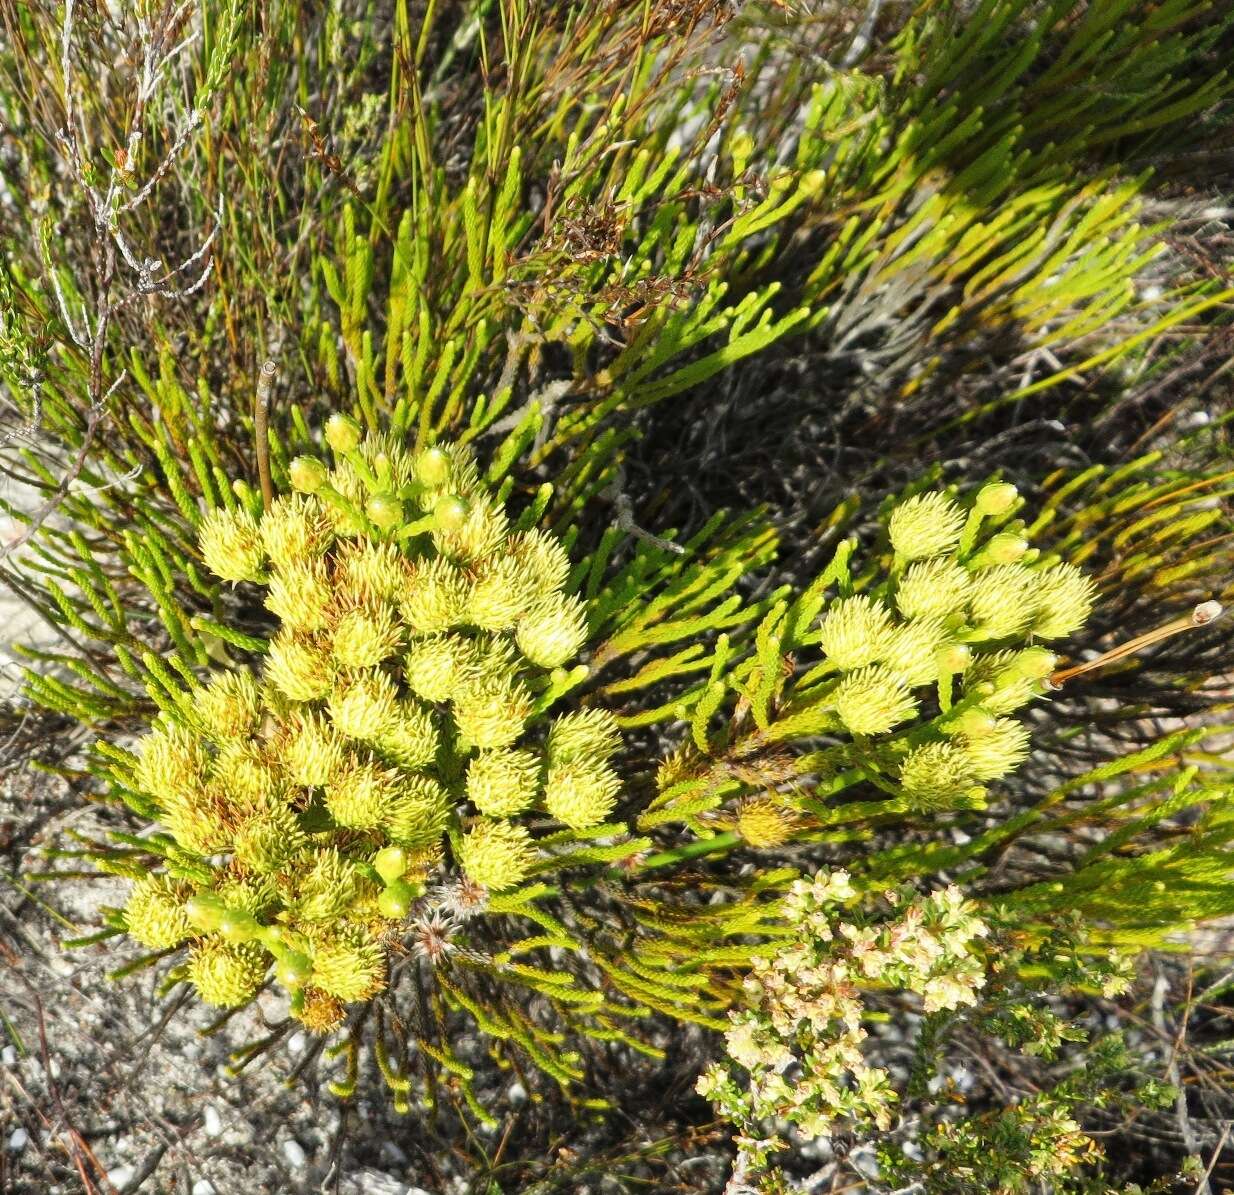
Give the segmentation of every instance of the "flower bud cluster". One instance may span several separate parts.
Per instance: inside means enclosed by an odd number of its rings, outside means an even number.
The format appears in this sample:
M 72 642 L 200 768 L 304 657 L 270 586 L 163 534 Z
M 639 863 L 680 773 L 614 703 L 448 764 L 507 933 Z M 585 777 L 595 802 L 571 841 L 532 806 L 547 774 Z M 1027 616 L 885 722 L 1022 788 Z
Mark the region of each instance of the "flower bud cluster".
M 180 850 L 210 869 L 210 884 L 154 875 L 135 884 L 124 913 L 130 934 L 152 950 L 188 947 L 187 977 L 205 1002 L 228 1007 L 245 1003 L 270 976 L 291 994 L 293 1014 L 315 1032 L 336 1028 L 350 1003 L 367 1000 L 386 985 L 387 947 L 430 890 L 449 884 L 480 894 L 511 889 L 530 877 L 542 858 L 528 820 L 590 832 L 615 811 L 620 784 L 610 762 L 621 741 L 615 719 L 590 708 L 539 725 L 537 716 L 586 640 L 585 607 L 565 590 L 571 566 L 562 545 L 544 532 L 515 530 L 462 447 L 449 446 L 408 453 L 388 438 L 364 435 L 353 419 L 335 415 L 325 430 L 336 464 L 298 457 L 288 469 L 296 492 L 277 499 L 259 516 L 240 507 L 215 510 L 203 522 L 198 540 L 206 566 L 224 581 L 263 585 L 265 606 L 279 621 L 258 677 L 242 669 L 220 671 L 194 693 L 191 714 L 159 722 L 138 746 L 131 784 L 157 804 L 162 825 Z
M 989 933 L 986 925 L 954 885 L 927 897 L 904 901 L 897 893 L 885 893 L 883 916 L 863 915 L 853 907 L 860 901 L 847 872 L 838 871 L 795 882 L 783 902 L 783 916 L 793 928 L 792 938 L 775 953 L 757 959 L 746 983 L 743 1007 L 731 1013 L 726 1035 L 727 1064 L 714 1064 L 701 1077 L 696 1088 L 743 1132 L 756 1137 L 761 1122 L 788 1121 L 808 1138 L 828 1137 L 841 1127 L 889 1127 L 897 1096 L 887 1071 L 866 1062 L 862 1047 L 868 1010 L 862 992 L 887 988 L 917 994 L 926 1013 L 974 1004 L 986 979 L 986 965 L 977 942 Z
M 899 504 L 888 516 L 888 535 L 896 557 L 889 581 L 872 592 L 836 598 L 822 616 L 817 639 L 829 667 L 840 674 L 829 694 L 830 707 L 839 723 L 856 737 L 884 735 L 918 718 L 931 689 L 936 692 L 945 715 L 936 722 L 937 740 L 918 744 L 899 754 L 898 771 L 902 791 L 918 809 L 950 809 L 982 804 L 985 783 L 1007 775 L 1027 757 L 1028 732 L 1007 716 L 1045 692 L 1057 662 L 1053 653 L 1033 642 L 1063 637 L 1081 628 L 1091 610 L 1095 592 L 1092 584 L 1074 565 L 1042 562 L 1023 536 L 1023 525 L 1004 521 L 982 540 L 983 523 L 1009 514 L 1019 501 L 1013 486 L 995 482 L 978 491 L 967 511 L 942 492 L 922 493 Z

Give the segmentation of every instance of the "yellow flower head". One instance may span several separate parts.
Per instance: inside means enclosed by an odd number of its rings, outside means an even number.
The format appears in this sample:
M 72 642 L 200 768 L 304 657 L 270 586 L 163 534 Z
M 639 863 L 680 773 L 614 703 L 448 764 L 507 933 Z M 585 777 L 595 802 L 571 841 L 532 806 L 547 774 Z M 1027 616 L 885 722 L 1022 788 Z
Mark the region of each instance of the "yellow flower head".
M 267 958 L 261 948 L 251 943 L 234 944 L 215 938 L 209 938 L 194 946 L 187 965 L 187 976 L 205 1003 L 219 1007 L 236 1007 L 244 1004 L 254 995 L 264 980 L 267 968 Z
M 277 567 L 271 576 L 264 604 L 290 630 L 309 633 L 320 630 L 328 624 L 334 593 L 334 588 L 324 561 L 311 559 L 291 562 Z
M 449 700 L 476 666 L 478 652 L 474 642 L 459 635 L 446 634 L 427 636 L 413 640 L 404 659 L 404 678 L 408 687 L 418 696 L 430 702 L 441 703 Z
M 294 701 L 310 701 L 323 697 L 330 691 L 334 681 L 334 666 L 327 650 L 315 640 L 301 637 L 282 630 L 272 642 L 266 659 L 265 678 L 278 690 Z
M 204 730 L 216 743 L 249 738 L 256 732 L 262 717 L 261 696 L 254 678 L 245 668 L 218 674 L 210 683 L 195 694 L 195 712 Z
M 621 785 L 619 777 L 606 766 L 585 758 L 550 765 L 546 775 L 543 798 L 545 809 L 555 818 L 575 830 L 587 829 L 604 822 L 614 808 Z
M 482 752 L 472 758 L 467 768 L 466 789 L 467 796 L 481 813 L 496 817 L 511 817 L 528 809 L 534 802 L 539 790 L 541 761 L 533 752 L 522 750 L 497 750 Z
M 343 735 L 364 741 L 375 741 L 387 732 L 398 717 L 397 689 L 389 676 L 379 669 L 342 675 L 330 692 L 327 701 L 327 707 L 334 726 Z
M 963 616 L 971 586 L 971 573 L 951 559 L 938 558 L 915 563 L 906 570 L 897 587 L 895 598 L 898 609 L 907 618 L 947 618 L 954 615 Z
M 206 515 L 198 529 L 198 541 L 203 560 L 210 571 L 223 580 L 234 583 L 263 580 L 265 555 L 256 521 L 247 511 L 238 508 L 219 508 Z
M 152 950 L 163 950 L 179 945 L 195 934 L 184 907 L 191 891 L 187 886 L 165 875 L 150 875 L 134 883 L 124 910 L 126 926 L 129 934 L 143 945 Z
M 536 850 L 530 835 L 524 826 L 505 821 L 479 818 L 464 835 L 459 845 L 459 863 L 466 876 L 476 883 L 492 891 L 502 891 L 515 886 L 527 877 L 536 859 Z
M 844 672 L 878 662 L 885 654 L 891 625 L 888 611 L 882 604 L 865 595 L 841 599 L 832 604 L 822 621 L 819 634 L 820 647 L 829 660 Z
M 262 517 L 259 526 L 260 540 L 266 554 L 277 569 L 286 569 L 296 565 L 312 563 L 325 552 L 331 537 L 331 526 L 318 499 L 300 494 L 278 497 Z
M 346 1003 L 366 1000 L 383 990 L 386 984 L 386 960 L 384 950 L 365 930 L 353 926 L 342 929 L 335 935 L 314 944 L 311 952 L 312 966 L 310 981 L 313 987 Z
M 899 504 L 892 513 L 888 523 L 888 532 L 893 547 L 898 555 L 910 561 L 941 555 L 951 550 L 958 542 L 965 523 L 965 516 L 945 493 L 931 492 L 914 496 Z
M 912 718 L 917 713 L 917 703 L 910 691 L 898 675 L 879 665 L 863 668 L 848 674 L 833 693 L 832 699 L 837 715 L 848 730 L 856 734 L 866 735 L 881 734 Z
M 528 660 L 540 667 L 548 669 L 559 667 L 576 657 L 586 641 L 587 633 L 586 608 L 577 597 L 554 593 L 540 599 L 518 620 L 515 636 L 519 649 Z
M 351 607 L 338 615 L 332 633 L 332 652 L 337 663 L 344 668 L 362 668 L 373 667 L 393 655 L 399 648 L 402 638 L 401 628 L 396 624 L 392 609 L 386 604 L 365 604 Z

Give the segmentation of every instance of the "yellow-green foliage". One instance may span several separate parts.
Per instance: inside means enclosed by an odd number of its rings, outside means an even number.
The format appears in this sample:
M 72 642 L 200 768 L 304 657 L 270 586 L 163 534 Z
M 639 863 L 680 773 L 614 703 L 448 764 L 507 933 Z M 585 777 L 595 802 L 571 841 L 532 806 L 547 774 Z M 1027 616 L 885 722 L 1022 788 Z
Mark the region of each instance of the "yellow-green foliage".
M 587 633 L 584 605 L 563 591 L 570 565 L 561 544 L 541 531 L 516 531 L 463 448 L 429 448 L 414 455 L 338 416 L 325 430 L 338 458 L 332 471 L 310 457 L 292 461 L 291 477 L 304 492 L 279 497 L 259 515 L 237 506 L 214 509 L 202 522 L 198 539 L 205 564 L 222 580 L 264 586 L 266 607 L 278 618 L 261 673 L 216 667 L 174 718 L 169 712 L 138 744 L 131 779 L 183 853 L 200 858 L 199 880 L 192 884 L 159 876 L 137 883 L 124 913 L 129 933 L 149 948 L 190 945 L 189 979 L 206 1002 L 231 1006 L 250 998 L 269 968 L 292 996 L 292 1012 L 318 1030 L 340 1021 L 346 1004 L 367 999 L 385 987 L 387 947 L 428 885 L 459 876 L 494 893 L 512 889 L 529 875 L 541 854 L 524 819 L 588 831 L 610 815 L 621 783 L 607 761 L 621 743 L 613 717 L 598 708 L 532 723 Z

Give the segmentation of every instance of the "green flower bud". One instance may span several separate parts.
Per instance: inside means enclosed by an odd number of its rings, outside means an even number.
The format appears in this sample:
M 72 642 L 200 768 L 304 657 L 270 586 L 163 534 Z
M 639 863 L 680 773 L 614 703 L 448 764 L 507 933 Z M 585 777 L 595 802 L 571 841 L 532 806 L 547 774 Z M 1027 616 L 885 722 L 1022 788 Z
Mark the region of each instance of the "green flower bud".
M 1030 731 L 1017 721 L 998 717 L 989 728 L 978 733 L 966 733 L 963 738 L 963 748 L 967 757 L 971 774 L 978 780 L 986 781 L 998 779 L 1013 772 L 1029 755 Z
M 244 942 L 251 941 L 258 936 L 261 927 L 252 915 L 246 911 L 229 908 L 223 915 L 218 926 L 218 934 L 229 942 Z
M 263 580 L 265 556 L 256 521 L 245 509 L 237 508 L 218 508 L 205 516 L 198 530 L 198 544 L 205 564 L 217 577 L 233 583 Z
M 373 829 L 381 825 L 399 789 L 399 777 L 397 772 L 380 768 L 372 762 L 354 762 L 341 771 L 326 788 L 325 804 L 335 822 L 342 826 L 358 829 Z
M 496 817 L 511 817 L 528 809 L 534 802 L 539 790 L 540 760 L 533 752 L 522 750 L 499 750 L 478 753 L 468 764 L 466 779 L 466 795 L 481 813 Z
M 991 713 L 998 715 L 1010 713 L 1033 700 L 1038 695 L 1038 687 L 1035 681 L 1024 678 L 1012 665 L 1019 653 L 1000 651 L 975 656 L 971 665 L 964 673 L 963 684 L 965 694 L 980 693 L 982 706 Z
M 974 506 L 983 516 L 999 516 L 1009 512 L 1019 496 L 1015 486 L 1009 483 L 993 482 L 983 486 L 976 495 Z
M 199 892 L 188 899 L 184 906 L 185 913 L 192 925 L 208 934 L 217 931 L 227 909 L 226 905 L 216 894 L 209 892 Z
M 389 839 L 408 848 L 434 847 L 439 841 L 449 820 L 450 806 L 448 794 L 435 780 L 425 776 L 406 776 L 402 781 L 386 813 L 382 827 Z
M 935 658 L 940 674 L 951 674 L 960 673 L 967 669 L 972 660 L 972 650 L 965 644 L 946 644 L 937 651 Z
M 394 494 L 377 494 L 370 498 L 366 504 L 365 511 L 368 517 L 377 528 L 388 532 L 401 526 L 404 521 L 403 504 Z
M 586 640 L 587 632 L 586 607 L 577 597 L 554 593 L 540 600 L 518 621 L 515 637 L 520 650 L 528 660 L 540 667 L 548 669 L 559 667 L 577 656 Z
M 469 587 L 463 574 L 444 559 L 436 558 L 430 562 L 419 564 L 410 571 L 401 596 L 400 609 L 404 619 L 415 631 L 425 634 L 445 631 L 462 624 L 466 618 L 469 593 Z
M 434 506 L 433 515 L 439 530 L 446 532 L 456 532 L 462 528 L 466 521 L 469 513 L 469 507 L 466 501 L 456 495 L 447 495 L 439 499 Z
M 376 741 L 394 723 L 398 715 L 397 691 L 393 682 L 384 672 L 374 670 L 342 675 L 328 695 L 327 705 L 334 727 L 346 736 L 364 741 Z
M 314 494 L 326 484 L 328 476 L 325 466 L 315 458 L 304 456 L 299 456 L 292 459 L 288 467 L 288 477 L 293 489 L 304 494 Z
M 456 635 L 436 635 L 413 640 L 404 662 L 404 677 L 407 685 L 416 695 L 430 702 L 444 702 L 450 699 L 476 663 L 477 649 L 472 641 Z
M 325 429 L 325 438 L 328 445 L 338 454 L 345 454 L 356 449 L 360 443 L 363 431 L 357 420 L 344 413 L 336 412 L 327 421 Z
M 1020 561 L 1029 547 L 1028 542 L 1023 537 L 1010 532 L 1003 532 L 994 536 L 985 544 L 972 563 L 976 567 L 984 567 L 990 565 L 1009 565 Z
M 621 745 L 621 733 L 616 719 L 609 711 L 597 708 L 589 708 L 555 718 L 550 728 L 546 744 L 547 758 L 552 765 L 586 758 L 602 763 L 612 756 Z
M 985 638 L 1002 639 L 1022 634 L 1032 621 L 1036 607 L 1033 598 L 1034 583 L 1031 572 L 1017 564 L 993 566 L 976 573 L 969 603 L 973 624 Z
M 465 875 L 477 884 L 492 891 L 498 892 L 514 887 L 527 877 L 536 860 L 536 849 L 529 833 L 523 826 L 508 822 L 481 818 L 464 835 L 459 846 L 459 863 Z
M 548 768 L 544 788 L 543 803 L 549 814 L 572 829 L 582 830 L 603 823 L 613 809 L 621 786 L 618 776 L 608 767 L 586 759 L 552 765 Z
M 879 661 L 887 649 L 891 626 L 889 613 L 884 606 L 864 594 L 834 602 L 822 620 L 819 636 L 820 647 L 829 660 L 844 672 Z
M 482 677 L 464 686 L 456 696 L 453 712 L 458 731 L 467 742 L 484 750 L 509 746 L 520 736 L 534 705 L 530 695 L 518 680 L 507 676 Z
M 277 962 L 275 968 L 275 977 L 282 986 L 289 989 L 301 988 L 309 979 L 312 971 L 312 959 L 307 955 L 298 951 L 288 951 Z
M 412 465 L 413 475 L 420 484 L 435 489 L 443 487 L 450 478 L 450 458 L 440 447 L 430 447 L 420 452 L 413 458 Z
M 1030 680 L 1044 680 L 1056 670 L 1058 662 L 1057 656 L 1047 649 L 1040 647 L 1030 647 L 1016 653 L 1008 667 L 1012 677 Z
M 187 976 L 204 1002 L 217 1007 L 237 1007 L 248 1002 L 264 981 L 267 964 L 264 952 L 252 943 L 232 943 L 211 937 L 194 947 L 187 965 Z
M 1033 633 L 1043 638 L 1052 639 L 1070 635 L 1082 627 L 1091 613 L 1096 595 L 1096 588 L 1092 581 L 1073 565 L 1059 564 L 1033 574 L 1036 584 L 1037 613 L 1032 624 Z
M 881 734 L 914 717 L 917 712 L 917 702 L 903 682 L 896 674 L 881 666 L 874 665 L 849 673 L 837 687 L 832 696 L 834 708 L 841 721 L 850 732 L 863 735 Z
M 959 540 L 966 517 L 943 492 L 930 492 L 909 498 L 894 509 L 888 523 L 888 532 L 893 547 L 898 555 L 910 561 L 941 555 L 951 550 Z
M 312 560 L 290 564 L 277 568 L 270 577 L 265 603 L 266 607 L 281 620 L 287 629 L 307 633 L 320 630 L 327 625 L 334 592 L 334 588 L 324 561 Z
M 395 653 L 401 645 L 402 630 L 396 623 L 391 608 L 383 604 L 356 606 L 342 613 L 335 624 L 332 636 L 332 652 L 339 665 L 345 668 L 365 668 L 375 666 Z
M 938 558 L 914 563 L 906 570 L 897 587 L 895 598 L 898 609 L 906 618 L 947 618 L 964 612 L 971 586 L 971 577 L 968 571 L 949 558 Z
M 231 672 L 221 673 L 195 694 L 195 713 L 206 733 L 217 742 L 249 738 L 256 730 L 262 715 L 260 694 L 254 678 L 245 668 Z
M 390 885 L 402 879 L 410 864 L 410 857 L 407 851 L 399 846 L 388 846 L 377 852 L 372 861 L 372 865 L 377 873 L 386 884 Z
M 334 665 L 325 649 L 314 641 L 284 631 L 279 633 L 271 644 L 266 660 L 265 677 L 276 689 L 295 701 L 310 701 L 323 697 L 330 691 L 334 681 Z
M 974 738 L 989 734 L 998 726 L 998 720 L 992 714 L 979 706 L 969 708 L 949 719 L 943 727 L 944 732 L 950 735 L 958 734 Z
M 261 542 L 274 567 L 284 569 L 291 566 L 311 563 L 319 559 L 328 546 L 331 536 L 330 524 L 317 500 L 298 494 L 277 498 L 262 516 L 259 527 Z
M 402 881 L 397 881 L 382 890 L 378 897 L 378 909 L 382 916 L 394 920 L 400 920 L 406 917 L 418 894 L 415 888 Z
M 370 999 L 385 987 L 386 958 L 380 944 L 358 926 L 340 930 L 336 937 L 313 944 L 311 984 L 345 1003 Z
M 150 950 L 162 950 L 177 946 L 194 935 L 193 925 L 186 907 L 189 889 L 183 884 L 165 875 L 151 875 L 135 883 L 126 902 L 124 913 L 128 934 Z

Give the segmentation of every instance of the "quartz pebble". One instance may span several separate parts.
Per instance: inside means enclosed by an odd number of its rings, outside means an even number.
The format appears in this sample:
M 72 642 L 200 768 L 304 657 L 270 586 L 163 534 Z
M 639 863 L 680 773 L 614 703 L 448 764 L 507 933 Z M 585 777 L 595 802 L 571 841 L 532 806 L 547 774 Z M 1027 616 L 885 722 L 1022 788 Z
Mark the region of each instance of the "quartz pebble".
M 107 1172 L 107 1177 L 108 1181 L 113 1187 L 122 1188 L 131 1180 L 135 1173 L 135 1167 L 128 1165 L 121 1165 Z
M 191 1195 L 216 1195 L 216 1190 L 212 1183 L 207 1179 L 202 1178 L 196 1181 L 191 1190 Z
M 18 1152 L 22 1150 L 29 1141 L 29 1136 L 27 1132 L 24 1128 L 19 1127 L 13 1131 L 8 1140 L 8 1149 L 13 1152 Z
M 283 1143 L 282 1150 L 284 1156 L 289 1164 L 294 1167 L 303 1167 L 307 1161 L 307 1155 L 298 1142 L 293 1139 L 289 1139 Z
M 12 1066 L 16 1065 L 18 1058 L 17 1052 L 13 1046 L 9 1045 L 0 1050 L 0 1063 L 7 1066 Z
M 213 1106 L 207 1105 L 204 1112 L 203 1121 L 204 1132 L 211 1137 L 216 1137 L 223 1131 L 223 1126 L 221 1118 L 218 1112 Z

